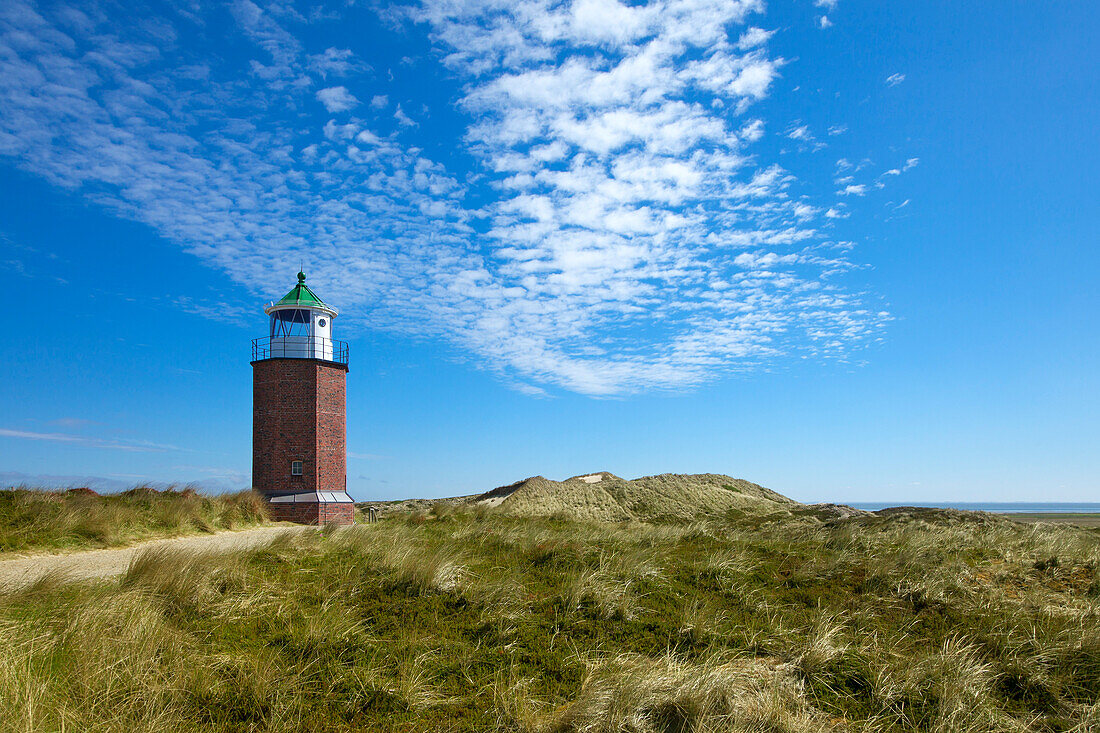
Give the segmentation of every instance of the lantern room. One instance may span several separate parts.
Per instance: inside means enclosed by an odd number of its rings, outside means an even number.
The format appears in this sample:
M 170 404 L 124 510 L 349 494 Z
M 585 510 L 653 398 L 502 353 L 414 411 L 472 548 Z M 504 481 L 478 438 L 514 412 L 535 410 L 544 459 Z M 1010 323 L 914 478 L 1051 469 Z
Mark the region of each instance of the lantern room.
M 337 310 L 323 302 L 305 283 L 305 274 L 299 271 L 297 285 L 279 301 L 271 302 L 263 309 L 270 319 L 269 337 L 254 340 L 254 359 L 289 358 L 316 359 L 343 363 L 347 361 L 346 344 L 332 339 L 332 321 L 338 314 Z

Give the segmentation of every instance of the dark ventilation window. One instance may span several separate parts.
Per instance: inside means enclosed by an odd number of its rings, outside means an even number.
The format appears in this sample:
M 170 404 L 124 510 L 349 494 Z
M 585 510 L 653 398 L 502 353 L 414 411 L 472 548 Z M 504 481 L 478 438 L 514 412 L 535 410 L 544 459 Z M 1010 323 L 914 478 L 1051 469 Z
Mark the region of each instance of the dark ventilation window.
M 300 461 L 292 461 L 291 468 L 291 476 L 299 476 L 303 475 L 303 462 L 299 460 Z
M 293 336 L 310 336 L 310 311 L 306 309 L 289 309 L 276 311 L 271 314 L 271 337 L 275 338 Z

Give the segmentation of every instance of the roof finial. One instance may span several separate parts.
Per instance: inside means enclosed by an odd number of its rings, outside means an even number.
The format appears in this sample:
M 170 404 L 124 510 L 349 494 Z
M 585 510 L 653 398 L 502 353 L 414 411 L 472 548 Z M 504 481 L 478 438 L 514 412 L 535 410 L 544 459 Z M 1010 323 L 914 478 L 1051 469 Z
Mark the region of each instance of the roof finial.
M 306 277 L 305 276 L 304 272 L 300 271 L 299 271 L 297 277 L 298 275 L 298 278 L 299 284 L 304 285 Z

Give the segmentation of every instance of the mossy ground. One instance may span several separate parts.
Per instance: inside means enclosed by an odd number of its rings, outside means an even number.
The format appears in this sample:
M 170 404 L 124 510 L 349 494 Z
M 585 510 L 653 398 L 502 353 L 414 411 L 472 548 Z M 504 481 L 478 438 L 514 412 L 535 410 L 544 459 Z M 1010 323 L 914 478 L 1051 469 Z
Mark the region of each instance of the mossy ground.
M 220 556 L 144 555 L 120 581 L 67 586 L 46 580 L 0 600 L 0 727 L 7 730 L 414 731 L 461 730 L 572 731 L 912 731 L 1079 731 L 1100 726 L 1100 533 L 1072 527 L 1030 526 L 988 518 L 903 515 L 871 521 L 825 521 L 810 515 L 773 521 L 730 517 L 686 524 L 600 524 L 443 512 L 285 538 L 262 550 Z

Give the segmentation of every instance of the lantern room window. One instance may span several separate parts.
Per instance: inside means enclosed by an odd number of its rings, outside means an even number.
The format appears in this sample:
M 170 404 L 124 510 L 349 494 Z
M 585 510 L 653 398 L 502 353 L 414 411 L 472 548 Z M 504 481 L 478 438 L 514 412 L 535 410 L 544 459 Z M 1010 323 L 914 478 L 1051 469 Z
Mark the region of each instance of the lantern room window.
M 275 311 L 271 315 L 271 337 L 275 338 L 297 336 L 309 336 L 311 328 L 311 312 L 306 309 L 287 309 Z
M 291 466 L 291 476 L 303 476 L 303 461 L 298 460 L 296 461 L 292 461 Z

